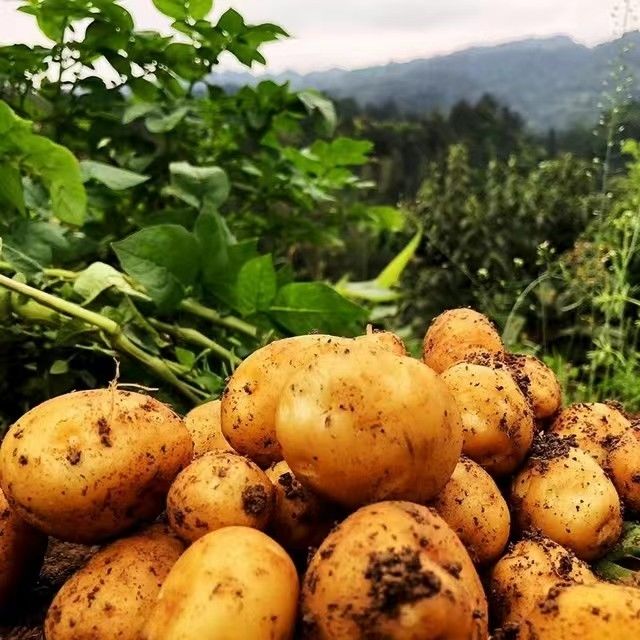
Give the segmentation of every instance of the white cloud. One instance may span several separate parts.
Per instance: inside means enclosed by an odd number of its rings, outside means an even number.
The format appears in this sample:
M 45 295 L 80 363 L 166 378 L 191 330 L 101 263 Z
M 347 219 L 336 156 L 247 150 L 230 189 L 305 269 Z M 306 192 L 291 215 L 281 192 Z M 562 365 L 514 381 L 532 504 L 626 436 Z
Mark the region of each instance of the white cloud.
M 541 36 L 564 33 L 581 42 L 592 44 L 613 38 L 616 34 L 616 20 L 612 20 L 611 11 L 624 4 L 623 0 L 473 0 L 268 0 L 217 0 L 216 15 L 230 6 L 237 8 L 249 22 L 269 21 L 279 24 L 293 34 L 290 40 L 269 45 L 266 50 L 270 70 L 276 71 L 290 68 L 300 70 L 364 66 L 452 52 L 470 45 L 501 42 L 532 36 Z M 19 2 L 12 0 L 0 0 L 0 42 L 43 42 L 32 18 L 16 11 Z M 168 21 L 158 14 L 150 0 L 121 0 L 133 12 L 139 27 L 167 29 Z

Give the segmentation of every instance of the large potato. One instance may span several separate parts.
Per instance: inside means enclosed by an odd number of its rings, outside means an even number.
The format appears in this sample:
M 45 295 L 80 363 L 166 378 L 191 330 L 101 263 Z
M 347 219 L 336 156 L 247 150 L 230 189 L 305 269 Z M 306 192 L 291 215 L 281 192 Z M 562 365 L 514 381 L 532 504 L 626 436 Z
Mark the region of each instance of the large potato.
M 487 603 L 480 581 L 469 555 L 454 533 L 436 513 L 425 507 L 406 502 L 380 502 L 360 509 L 346 519 L 327 537 L 311 560 L 304 579 L 301 604 L 303 625 L 303 638 L 310 640 L 367 640 L 371 638 L 391 638 L 398 640 L 487 640 Z
M 611 447 L 607 461 L 607 468 L 619 493 L 625 505 L 633 511 L 640 514 L 640 424 L 635 424 L 622 435 Z
M 232 450 L 231 446 L 224 436 L 221 429 L 221 400 L 215 400 L 210 402 L 203 404 L 191 410 L 184 418 L 184 423 L 190 434 L 194 444 L 193 458 L 196 458 L 210 451 Z
M 458 410 L 447 388 L 433 371 L 419 361 L 382 350 L 361 346 L 317 358 L 289 380 L 281 395 L 276 418 L 277 436 L 287 462 L 298 480 L 321 495 L 350 507 L 391 498 L 405 499 L 422 502 L 432 499 L 448 481 L 460 455 L 462 436 Z
M 175 476 L 191 460 L 193 444 L 181 419 L 167 406 L 151 397 L 114 388 L 75 392 L 51 399 L 29 411 L 11 427 L 0 448 L 1 483 L 8 500 L 19 516 L 44 532 L 66 541 L 93 542 L 120 533 L 138 522 L 155 517 L 162 510 L 169 487 Z
M 562 402 L 562 392 L 560 384 L 554 372 L 545 364 L 533 355 L 506 354 L 505 362 L 519 387 L 530 402 L 536 419 L 544 419 L 554 415 L 560 407 Z
M 600 465 L 605 465 L 609 447 L 630 428 L 631 422 L 616 408 L 608 404 L 600 403 L 582 403 L 568 406 L 560 412 L 551 425 L 550 432 L 562 437 L 574 437 L 577 445 L 595 458 Z
M 526 531 L 538 531 L 558 543 L 574 551 L 578 557 L 587 560 L 594 559 L 604 554 L 617 540 L 622 530 L 622 518 L 620 500 L 614 486 L 594 458 L 582 450 L 572 445 L 574 439 L 563 439 L 548 433 L 536 442 L 532 456 L 513 482 L 512 506 L 520 529 Z
M 32 527 L 16 515 L 5 498 L 4 493 L 0 489 L 0 610 L 4 609 L 15 595 L 18 589 L 31 579 L 36 577 L 41 566 L 47 545 L 47 536 Z
M 285 384 L 293 374 L 319 355 L 351 346 L 356 341 L 325 335 L 309 335 L 278 340 L 254 352 L 243 361 L 233 373 L 223 393 L 221 407 L 221 422 L 222 432 L 235 451 L 252 459 L 264 468 L 282 459 L 282 454 L 275 432 L 275 417 L 277 405 Z
M 114 542 L 100 551 L 80 570 L 65 583 L 54 599 L 48 611 L 44 626 L 46 640 L 139 640 L 142 628 L 156 599 L 163 581 L 184 550 L 184 546 L 166 526 L 154 525 L 140 533 Z
M 496 560 L 500 555 L 508 542 L 510 531 L 510 518 L 508 506 L 491 476 L 481 466 L 464 456 L 457 465 L 452 476 L 432 505 L 463 542 L 474 562 L 482 564 Z
M 586 563 L 580 560 L 570 551 L 547 538 L 539 536 L 517 542 L 497 563 L 491 572 L 490 581 L 490 599 L 492 615 L 496 623 L 506 628 L 510 626 L 517 628 L 521 620 L 526 620 L 535 606 L 544 599 L 551 589 L 574 584 L 596 584 L 598 580 Z
M 504 354 L 504 348 L 501 338 L 493 325 L 487 317 L 473 310 L 461 308 L 447 311 L 435 318 L 428 329 L 424 338 L 423 347 L 423 361 L 435 371 L 441 373 L 457 363 L 462 362 L 469 353 L 480 350 L 493 354 Z
M 273 536 L 285 549 L 293 551 L 306 551 L 310 547 L 316 547 L 329 532 L 333 524 L 334 510 L 324 501 L 305 487 L 297 480 L 286 462 L 282 461 L 273 465 L 265 472 L 275 487 L 276 500 L 269 526 L 269 531 Z
M 193 542 L 207 533 L 226 526 L 238 525 L 262 529 L 266 527 L 274 505 L 274 488 L 270 480 L 260 468 L 248 459 L 230 452 L 209 452 L 194 461 L 179 474 L 170 488 L 167 499 L 167 515 L 171 526 L 184 541 Z
M 455 398 L 460 411 L 464 434 L 463 452 L 493 475 L 503 475 L 514 471 L 523 460 L 532 444 L 534 429 L 533 415 L 529 404 L 507 369 L 464 363 L 460 363 L 446 370 L 441 377 Z
M 287 640 L 293 636 L 299 590 L 296 569 L 286 552 L 272 539 L 255 529 L 243 527 L 227 527 L 203 536 L 185 552 L 174 566 L 162 587 L 155 605 L 151 610 L 142 638 L 146 640 L 193 640 L 197 639 L 234 640 Z

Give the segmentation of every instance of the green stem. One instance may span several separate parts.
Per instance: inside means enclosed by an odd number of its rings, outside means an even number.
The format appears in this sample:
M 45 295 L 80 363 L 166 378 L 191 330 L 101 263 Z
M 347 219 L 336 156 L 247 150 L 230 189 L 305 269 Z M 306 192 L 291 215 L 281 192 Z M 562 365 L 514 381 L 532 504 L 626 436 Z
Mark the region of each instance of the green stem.
M 151 317 L 149 320 L 154 327 L 173 335 L 183 340 L 210 350 L 212 352 L 226 359 L 233 364 L 238 364 L 242 361 L 237 355 L 195 329 L 183 327 L 162 322 Z
M 258 328 L 240 319 L 233 316 L 223 316 L 214 310 L 192 299 L 188 299 L 181 302 L 179 306 L 181 310 L 209 321 L 217 325 L 238 331 L 252 338 L 256 338 L 258 334 Z

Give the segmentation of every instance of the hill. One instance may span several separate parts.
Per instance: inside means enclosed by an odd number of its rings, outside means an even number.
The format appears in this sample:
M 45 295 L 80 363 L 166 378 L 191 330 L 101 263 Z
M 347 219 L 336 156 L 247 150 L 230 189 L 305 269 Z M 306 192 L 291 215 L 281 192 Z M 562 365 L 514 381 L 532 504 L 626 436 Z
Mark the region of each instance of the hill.
M 626 67 L 625 74 L 640 75 L 640 32 L 631 32 L 619 39 L 592 47 L 581 45 L 566 36 L 523 40 L 495 46 L 474 47 L 448 55 L 353 70 L 333 69 L 304 75 L 292 72 L 258 77 L 291 82 L 295 88 L 316 88 L 336 98 L 353 98 L 362 106 L 395 103 L 400 111 L 415 114 L 438 109 L 445 111 L 462 98 L 473 102 L 486 93 L 491 93 L 501 102 L 522 114 L 529 125 L 535 129 L 564 128 L 577 123 L 595 123 L 604 91 L 603 83 L 619 63 L 622 55 Z M 248 74 L 225 73 L 217 75 L 214 81 L 227 86 L 256 82 L 257 78 Z

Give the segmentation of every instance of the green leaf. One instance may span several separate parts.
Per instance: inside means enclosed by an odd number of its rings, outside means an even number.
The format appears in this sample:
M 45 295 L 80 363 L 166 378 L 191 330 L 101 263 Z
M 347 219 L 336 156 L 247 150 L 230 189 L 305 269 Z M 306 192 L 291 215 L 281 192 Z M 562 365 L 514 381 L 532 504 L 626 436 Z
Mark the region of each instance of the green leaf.
M 382 271 L 375 280 L 376 284 L 381 287 L 390 288 L 399 284 L 402 273 L 414 256 L 422 238 L 422 229 L 419 229 L 410 241 L 401 252 L 396 255 L 393 259 Z
M 309 113 L 318 112 L 324 118 L 328 134 L 332 135 L 336 128 L 337 124 L 337 114 L 333 102 L 324 96 L 320 92 L 313 90 L 302 91 L 297 94 L 298 98 L 304 105 Z
M 11 232 L 5 235 L 6 244 L 25 255 L 34 260 L 39 265 L 48 266 L 54 263 L 54 256 L 63 253 L 69 246 L 68 241 L 59 225 L 43 221 L 21 220 L 12 225 Z
M 41 273 L 43 268 L 41 264 L 19 249 L 8 243 L 5 238 L 2 247 L 2 256 L 15 268 L 17 272 L 22 273 L 28 276 L 33 276 Z
M 189 107 L 179 107 L 170 113 L 161 115 L 149 115 L 145 120 L 145 124 L 148 130 L 153 133 L 164 133 L 172 130 L 182 121 L 189 111 Z
M 84 304 L 91 302 L 104 291 L 112 287 L 116 288 L 123 293 L 139 298 L 148 299 L 148 297 L 133 288 L 122 273 L 110 265 L 102 262 L 95 262 L 80 273 L 73 283 L 73 288 L 76 293 L 83 298 Z
M 194 284 L 199 268 L 200 259 L 198 242 L 193 234 L 180 226 L 167 224 L 148 227 L 141 230 L 112 245 L 124 271 L 142 285 L 161 311 L 170 311 L 184 298 L 186 289 Z
M 379 286 L 375 280 L 356 282 L 350 282 L 345 279 L 337 283 L 335 287 L 338 292 L 346 297 L 374 303 L 382 303 L 394 301 L 401 297 L 401 293 L 388 288 Z
M 187 17 L 187 4 L 186 0 L 152 0 L 154 5 L 160 12 L 169 17 L 177 19 Z
M 202 274 L 204 285 L 212 285 L 220 280 L 220 276 L 224 273 L 229 264 L 229 246 L 235 242 L 224 220 L 216 211 L 207 210 L 202 212 L 196 221 L 194 228 L 194 233 L 200 245 L 202 260 Z
M 388 206 L 373 206 L 366 209 L 367 216 L 371 221 L 371 226 L 378 232 L 386 231 L 392 233 L 397 233 L 403 230 L 406 224 L 407 214 L 400 208 Z
M 125 109 L 122 119 L 123 124 L 128 124 L 139 118 L 147 115 L 158 110 L 157 105 L 147 102 L 133 103 Z
M 69 365 L 67 361 L 63 360 L 56 360 L 51 366 L 49 370 L 52 375 L 60 375 L 68 373 L 69 369 Z
M 170 164 L 171 181 L 174 194 L 193 206 L 205 205 L 216 210 L 228 197 L 230 190 L 230 185 L 226 172 L 219 167 L 213 166 L 196 167 L 186 162 L 176 162 Z
M 150 177 L 100 162 L 87 160 L 80 163 L 83 174 L 86 180 L 93 179 L 116 191 L 128 189 L 136 186 L 148 180 Z
M 213 0 L 189 0 L 189 13 L 194 19 L 199 20 L 204 19 L 208 15 L 211 10 L 213 6 Z
M 358 166 L 364 164 L 368 161 L 368 154 L 372 151 L 373 147 L 371 142 L 364 140 L 357 140 L 345 137 L 339 137 L 332 141 L 328 142 L 321 140 L 315 142 L 311 148 L 311 152 L 319 158 L 320 158 L 325 166 Z
M 234 9 L 230 8 L 221 16 L 217 24 L 218 28 L 233 36 L 239 35 L 245 28 L 244 18 Z
M 188 369 L 192 369 L 196 362 L 196 356 L 193 352 L 186 349 L 180 347 L 176 347 L 175 350 L 176 357 L 179 363 Z
M 275 297 L 277 289 L 277 278 L 271 254 L 253 258 L 241 266 L 235 285 L 235 308 L 244 315 L 250 315 L 258 311 L 266 311 Z
M 127 83 L 133 93 L 137 98 L 146 102 L 151 102 L 157 99 L 159 91 L 157 86 L 152 82 L 142 77 L 130 77 Z
M 12 206 L 21 213 L 25 214 L 25 205 L 23 188 L 19 170 L 11 164 L 0 164 L 0 203 L 5 203 Z
M 367 318 L 367 311 L 358 305 L 344 298 L 331 287 L 323 283 L 313 282 L 309 283 L 294 283 L 286 285 L 280 289 L 269 312 L 273 319 L 293 334 L 304 334 L 316 331 L 338 335 L 356 335 L 361 332 Z

